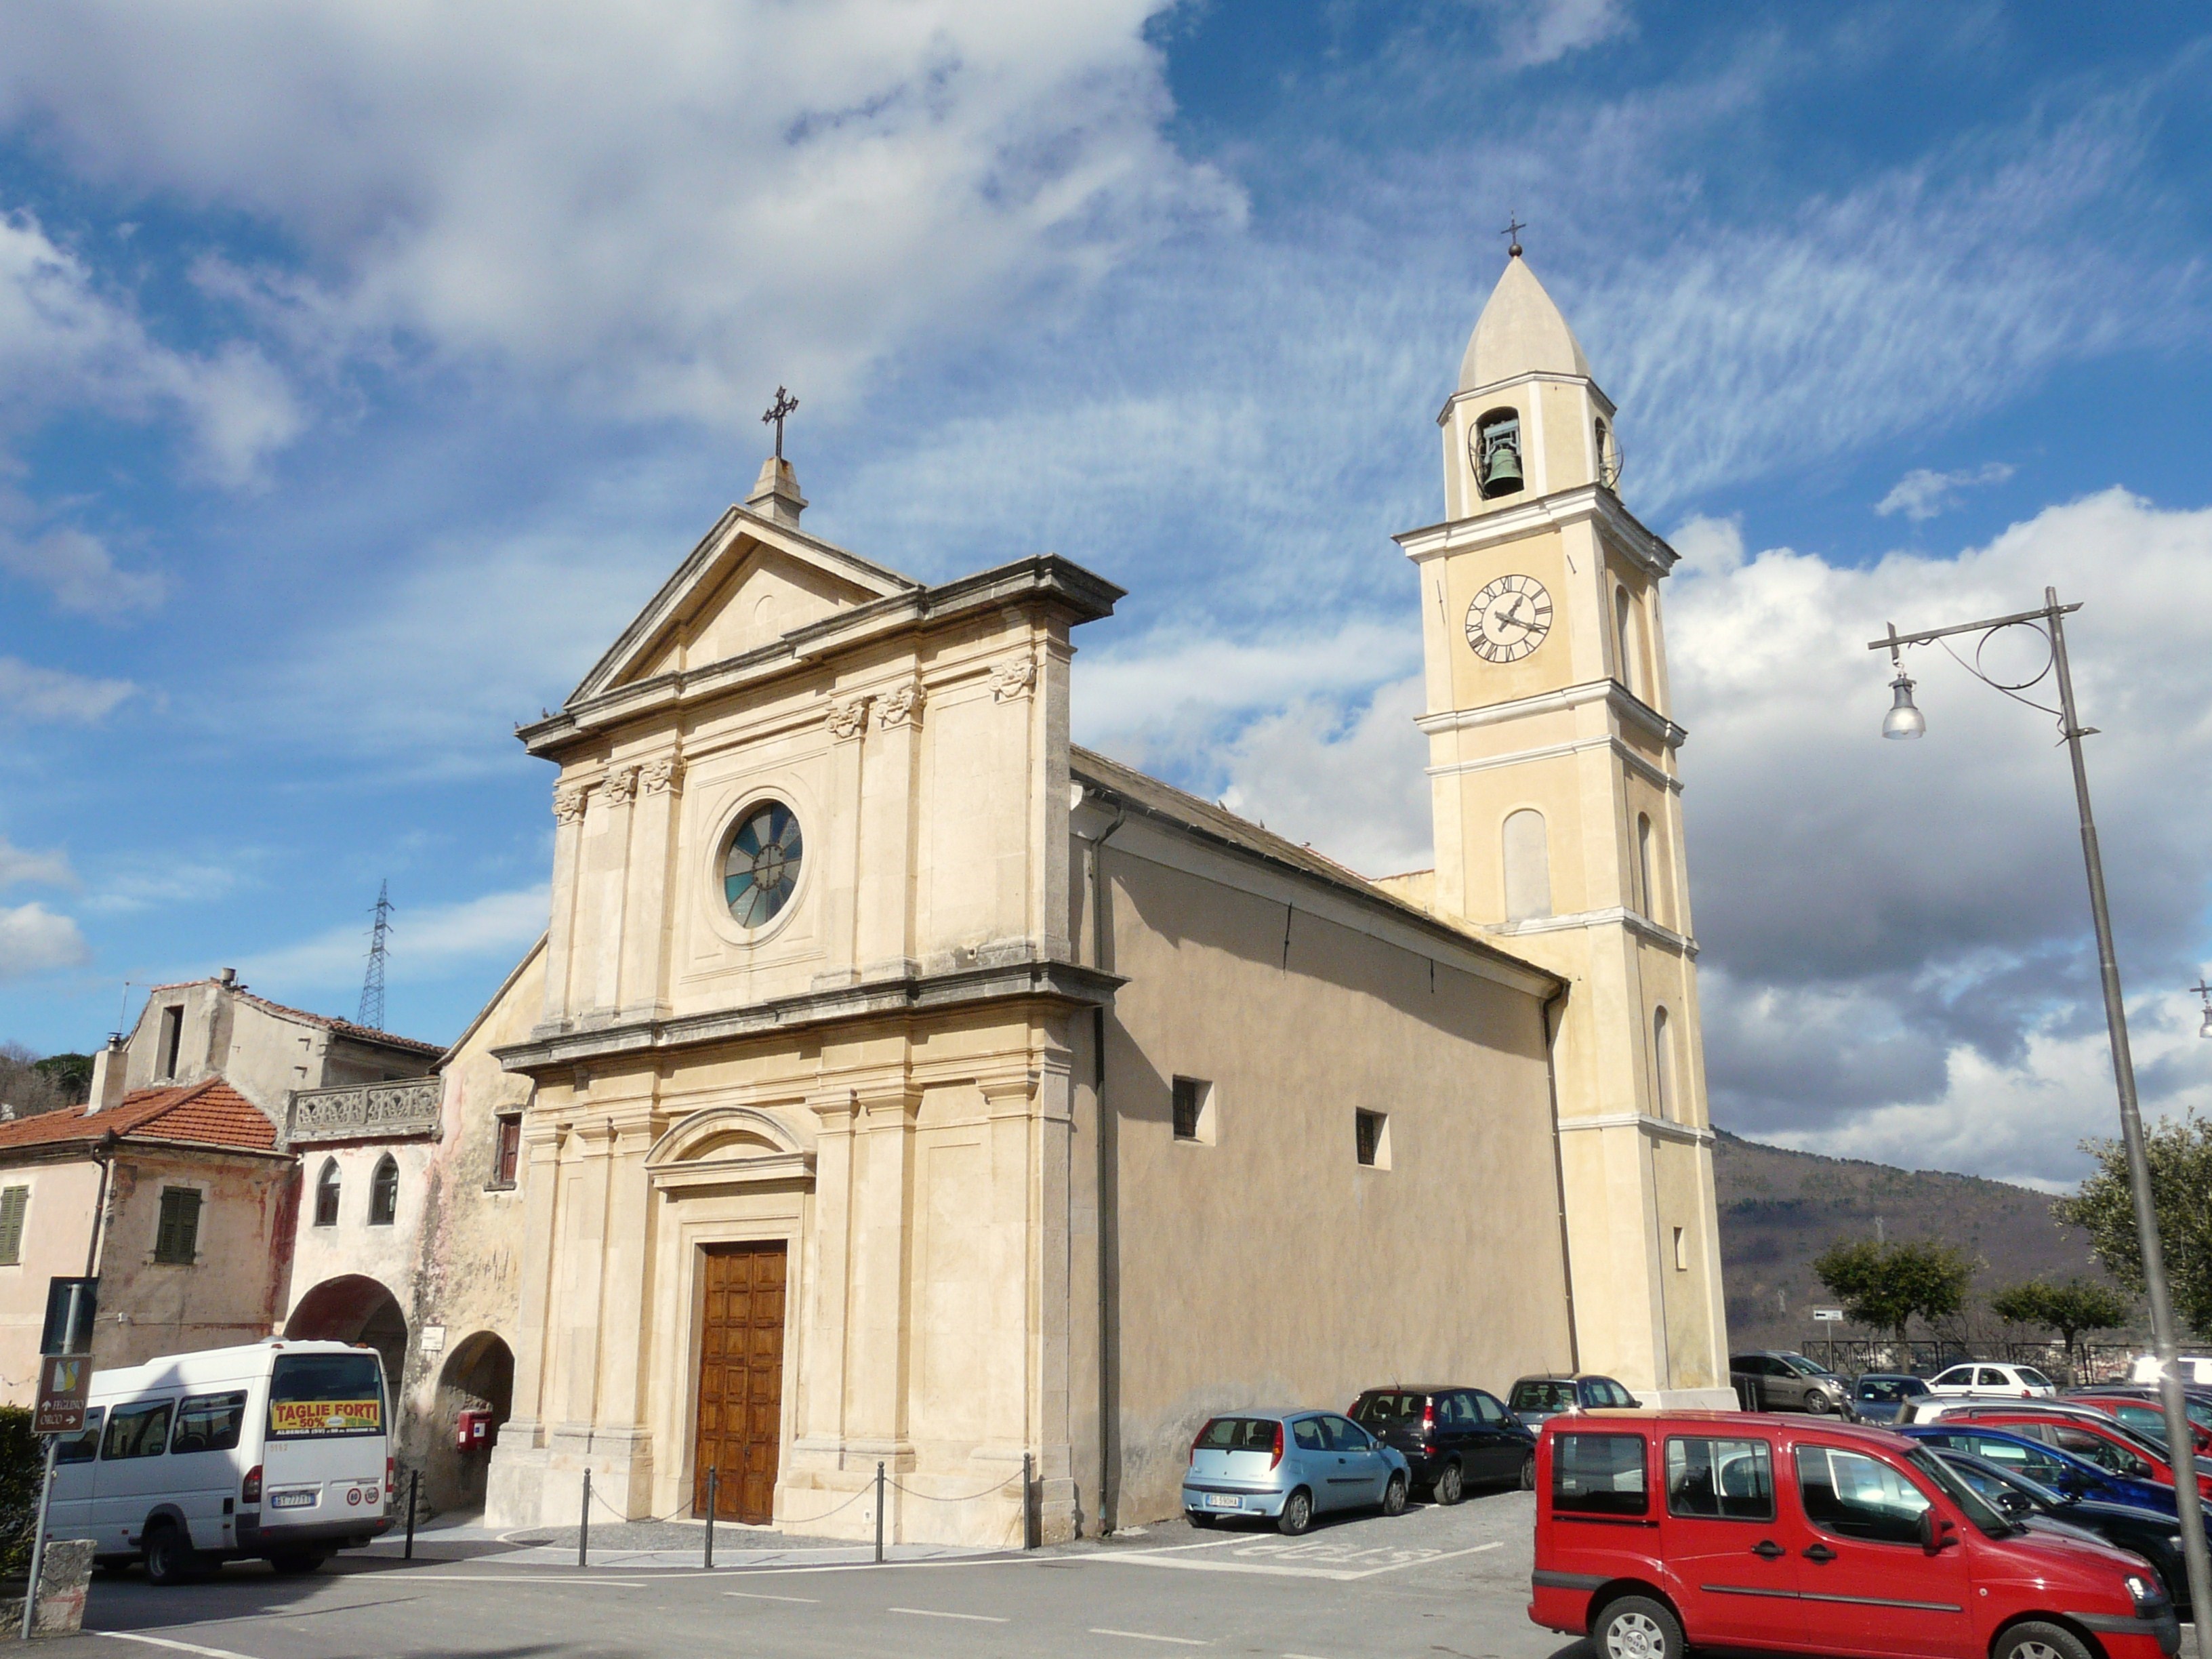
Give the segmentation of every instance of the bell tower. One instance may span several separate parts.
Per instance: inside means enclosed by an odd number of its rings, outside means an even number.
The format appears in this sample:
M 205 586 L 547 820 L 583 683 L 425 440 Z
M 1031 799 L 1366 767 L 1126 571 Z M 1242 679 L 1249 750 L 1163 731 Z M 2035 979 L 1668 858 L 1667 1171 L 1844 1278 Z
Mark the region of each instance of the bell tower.
M 1613 405 L 1595 382 L 1581 346 L 1516 244 L 1468 344 L 1455 391 L 1441 410 L 1446 521 L 1395 538 L 1419 572 L 1436 863 L 1430 905 L 1568 982 L 1552 1018 L 1559 1166 L 1578 1364 L 1669 1404 L 1731 1404 L 1712 1170 L 1675 756 L 1686 733 L 1670 718 L 1658 589 L 1677 556 L 1620 504 Z

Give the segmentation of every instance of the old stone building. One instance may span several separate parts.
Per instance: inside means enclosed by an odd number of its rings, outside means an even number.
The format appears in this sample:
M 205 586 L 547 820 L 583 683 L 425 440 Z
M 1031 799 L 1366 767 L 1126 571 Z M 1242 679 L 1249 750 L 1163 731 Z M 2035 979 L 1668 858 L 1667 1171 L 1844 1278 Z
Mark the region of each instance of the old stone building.
M 520 735 L 556 769 L 551 911 L 542 955 L 493 1002 L 475 1038 L 517 1079 L 522 1166 L 512 1418 L 490 1462 L 489 1515 L 501 1523 L 566 1520 L 586 1470 L 610 1507 L 633 1516 L 696 1509 L 715 1470 L 722 1513 L 818 1532 L 866 1534 L 878 1462 L 890 1468 L 889 1536 L 1003 1543 L 1018 1538 L 1026 1498 L 1051 1539 L 1169 1513 L 1190 1432 L 1211 1412 L 1256 1402 L 1340 1402 L 1378 1379 L 1445 1375 L 1501 1387 L 1523 1370 L 1607 1368 L 1649 1399 L 1729 1401 L 1690 924 L 1656 587 L 1674 559 L 1613 494 L 1613 408 L 1516 247 L 1443 411 L 1446 521 L 1400 538 L 1420 571 L 1437 866 L 1381 884 L 1069 742 L 1073 635 L 1121 597 L 1103 578 L 1047 555 L 930 586 L 807 534 L 791 467 L 774 458 L 749 502 L 724 514 L 558 711 Z

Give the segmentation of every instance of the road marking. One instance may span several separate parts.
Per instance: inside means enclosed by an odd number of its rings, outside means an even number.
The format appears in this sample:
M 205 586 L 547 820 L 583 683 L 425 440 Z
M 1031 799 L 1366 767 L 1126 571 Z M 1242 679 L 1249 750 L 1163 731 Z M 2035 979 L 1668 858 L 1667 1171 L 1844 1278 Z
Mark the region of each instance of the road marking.
M 1504 1547 L 1501 1540 L 1463 1550 L 1418 1556 L 1370 1567 L 1284 1565 L 1273 1561 L 1179 1559 L 1167 1552 L 1103 1552 L 1067 1558 L 1079 1560 L 1201 1571 L 1309 1577 L 1348 1582 L 1413 1567 L 1425 1566 Z M 1347 1563 L 1360 1557 L 1395 1552 L 1371 1550 L 1335 1559 Z M 1250 1548 L 1249 1553 L 1275 1553 L 1284 1547 Z
M 1113 1629 L 1092 1628 L 1088 1633 L 1112 1637 L 1189 1646 L 1201 1646 L 1211 1644 L 1206 1641 Z
M 819 1598 L 811 1598 L 753 1593 L 730 1591 L 723 1593 L 729 1596 L 771 1601 L 817 1605 Z
M 99 1631 L 89 1633 L 202 1656 L 204 1659 L 249 1659 L 246 1656 L 225 1650 L 139 1633 L 106 1631 Z
M 902 1607 L 890 1607 L 886 1609 L 890 1613 L 975 1622 L 1007 1623 L 1009 1619 L 939 1610 L 918 1609 Z
M 542 1576 L 522 1567 L 508 1573 L 460 1575 L 422 1573 L 405 1570 L 380 1569 L 374 1571 L 332 1575 L 333 1578 L 399 1577 L 409 1582 L 445 1582 L 535 1585 L 550 1583 L 571 1583 L 624 1588 L 645 1588 L 647 1581 L 568 1576 Z

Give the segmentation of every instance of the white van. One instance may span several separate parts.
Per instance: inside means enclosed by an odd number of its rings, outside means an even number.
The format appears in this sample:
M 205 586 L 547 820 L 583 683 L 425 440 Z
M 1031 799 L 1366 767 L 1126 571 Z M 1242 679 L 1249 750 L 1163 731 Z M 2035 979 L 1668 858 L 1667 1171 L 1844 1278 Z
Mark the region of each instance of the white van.
M 2212 1384 L 2212 1358 L 2184 1354 L 2176 1358 L 2177 1372 L 2185 1384 Z M 2136 1358 L 2132 1365 L 2130 1380 L 2139 1384 L 2157 1384 L 2160 1378 L 2160 1363 L 2154 1353 Z
M 172 1583 L 230 1559 L 264 1558 L 281 1571 L 314 1571 L 337 1548 L 364 1545 L 389 1528 L 392 1486 L 385 1378 L 375 1350 L 335 1342 L 275 1340 L 167 1357 L 139 1366 L 94 1373 L 83 1431 L 60 1443 L 49 1535 L 94 1540 L 96 1560 L 112 1567 L 143 1557 L 150 1580 Z

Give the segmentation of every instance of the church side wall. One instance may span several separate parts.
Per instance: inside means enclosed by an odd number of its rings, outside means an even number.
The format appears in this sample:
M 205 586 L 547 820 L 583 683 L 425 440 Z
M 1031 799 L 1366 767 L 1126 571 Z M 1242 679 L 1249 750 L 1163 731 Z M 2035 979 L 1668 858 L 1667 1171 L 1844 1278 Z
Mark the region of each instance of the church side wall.
M 1570 1347 L 1540 1000 L 1258 893 L 1240 890 L 1143 855 L 1164 837 L 1128 832 L 1109 850 L 1115 971 L 1127 977 L 1111 1014 L 1104 1091 L 1117 1131 L 1120 1492 L 1115 1522 L 1125 1526 L 1174 1514 L 1189 1437 L 1209 1414 L 1247 1406 L 1343 1407 L 1360 1389 L 1396 1379 L 1467 1382 L 1502 1393 L 1520 1373 L 1568 1364 Z M 1177 1075 L 1212 1084 L 1212 1144 L 1174 1139 L 1171 1091 Z M 1357 1108 L 1387 1113 L 1387 1169 L 1357 1163 L 1354 1115 Z

